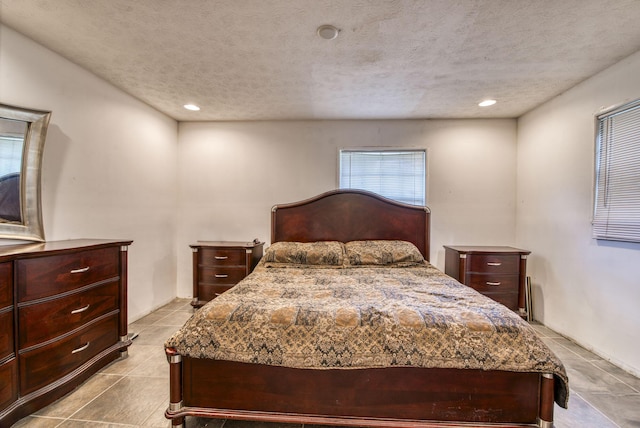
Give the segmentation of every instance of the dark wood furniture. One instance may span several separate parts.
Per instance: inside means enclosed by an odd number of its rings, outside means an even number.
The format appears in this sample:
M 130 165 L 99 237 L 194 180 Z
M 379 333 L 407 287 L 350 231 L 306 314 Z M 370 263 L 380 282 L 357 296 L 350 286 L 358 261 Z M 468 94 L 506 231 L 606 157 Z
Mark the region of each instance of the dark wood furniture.
M 14 338 L 13 274 L 13 265 L 10 261 L 6 261 L 0 264 L 0 413 L 12 403 L 17 400 L 18 392 L 18 384 L 17 361 L 15 357 Z
M 263 249 L 264 243 L 260 242 L 206 241 L 199 241 L 195 244 L 190 245 L 193 253 L 193 297 L 192 306 L 199 307 L 232 287 L 249 274 L 255 267 L 263 255 Z
M 9 426 L 19 419 L 49 404 L 72 390 L 108 363 L 126 354 L 130 341 L 127 330 L 127 250 L 132 241 L 100 240 L 71 240 L 0 247 L 0 426 Z
M 522 316 L 526 317 L 525 293 L 526 271 L 526 260 L 531 251 L 505 246 L 445 246 L 445 273 L 462 283 L 469 286 L 518 313 Z
M 170 369 L 170 404 L 165 414 L 175 426 L 182 425 L 186 416 L 293 423 L 352 426 L 395 427 L 512 426 L 552 427 L 554 399 L 554 379 L 552 374 L 402 367 L 344 370 L 335 369 L 317 370 L 301 369 L 193 358 L 179 354 L 169 347 L 166 351 Z M 428 259 L 429 253 L 429 212 L 427 208 L 403 205 L 364 191 L 347 190 L 329 192 L 298 203 L 275 206 L 272 211 L 272 242 L 285 241 L 312 242 L 322 240 L 348 241 L 362 239 L 399 239 L 413 242 Z

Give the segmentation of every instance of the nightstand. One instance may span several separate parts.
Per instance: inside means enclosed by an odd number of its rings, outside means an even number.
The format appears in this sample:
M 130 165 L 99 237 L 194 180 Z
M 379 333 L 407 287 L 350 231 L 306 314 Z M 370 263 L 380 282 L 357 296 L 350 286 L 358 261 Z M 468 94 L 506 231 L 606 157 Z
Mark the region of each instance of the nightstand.
M 525 300 L 526 262 L 530 251 L 506 246 L 444 246 L 446 251 L 445 256 L 445 273 L 466 285 L 519 313 L 522 317 L 526 317 Z
M 191 246 L 193 253 L 193 297 L 192 306 L 199 307 L 231 288 L 248 275 L 255 267 L 263 255 L 264 242 L 208 241 L 199 241 Z

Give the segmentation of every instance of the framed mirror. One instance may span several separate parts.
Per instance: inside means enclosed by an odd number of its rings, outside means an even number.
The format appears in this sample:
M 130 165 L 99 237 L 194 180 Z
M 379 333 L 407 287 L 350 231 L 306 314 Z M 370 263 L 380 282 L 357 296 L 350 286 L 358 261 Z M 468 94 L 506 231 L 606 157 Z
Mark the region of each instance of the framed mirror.
M 43 149 L 51 112 L 33 110 L 0 104 L 0 238 L 14 239 L 34 241 L 44 241 L 41 206 L 41 169 Z

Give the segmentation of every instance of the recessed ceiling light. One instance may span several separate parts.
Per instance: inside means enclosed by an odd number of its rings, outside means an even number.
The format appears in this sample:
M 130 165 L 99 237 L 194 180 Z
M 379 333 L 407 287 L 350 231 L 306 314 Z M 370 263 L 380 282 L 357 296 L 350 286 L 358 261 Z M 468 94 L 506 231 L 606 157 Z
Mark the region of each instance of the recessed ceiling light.
M 323 25 L 317 28 L 317 34 L 322 38 L 327 40 L 331 40 L 336 38 L 338 36 L 339 30 L 335 27 L 331 25 Z
M 196 105 L 192 104 L 185 104 L 184 107 L 185 109 L 193 111 L 199 111 L 200 109 L 200 107 Z
M 496 104 L 496 100 L 491 99 L 487 99 L 479 103 L 478 105 L 482 107 L 492 106 L 492 105 Z

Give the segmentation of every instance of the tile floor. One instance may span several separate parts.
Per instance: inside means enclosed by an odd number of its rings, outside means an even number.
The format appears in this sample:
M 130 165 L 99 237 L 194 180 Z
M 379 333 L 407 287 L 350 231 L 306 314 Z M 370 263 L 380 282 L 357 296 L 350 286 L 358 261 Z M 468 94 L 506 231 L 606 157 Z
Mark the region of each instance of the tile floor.
M 166 428 L 169 424 L 163 415 L 168 403 L 168 368 L 163 349 L 164 340 L 175 331 L 190 317 L 192 310 L 187 299 L 176 300 L 130 325 L 129 331 L 139 333 L 130 349 L 128 358 L 114 362 L 67 396 L 15 424 L 13 428 L 47 428 L 51 427 L 72 428 L 94 427 L 101 428 L 151 427 Z M 562 360 L 569 374 L 571 391 L 569 410 L 555 406 L 555 428 L 578 428 L 640 427 L 640 379 L 630 375 L 541 325 L 534 325 L 538 333 Z M 304 428 L 299 425 L 270 424 L 187 418 L 187 428 L 211 427 L 216 428 Z

